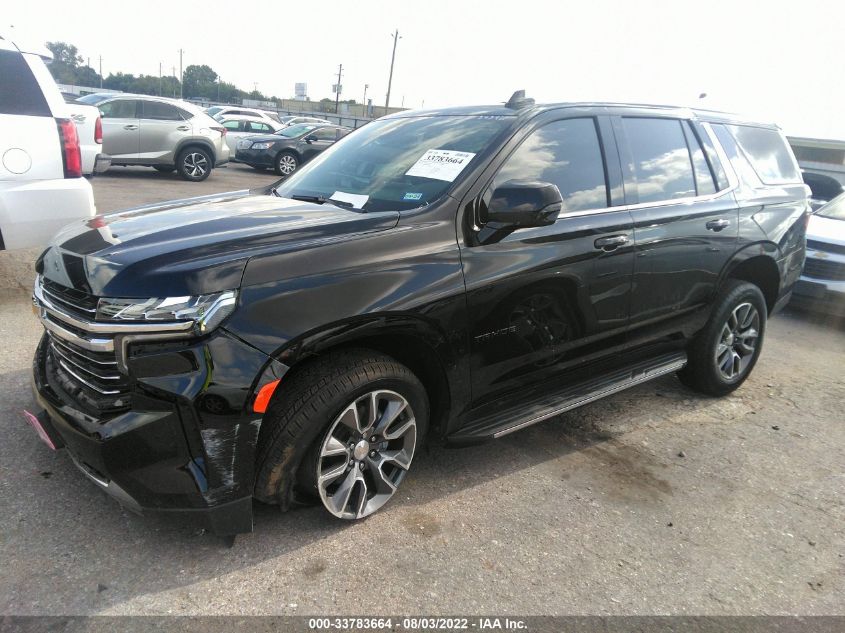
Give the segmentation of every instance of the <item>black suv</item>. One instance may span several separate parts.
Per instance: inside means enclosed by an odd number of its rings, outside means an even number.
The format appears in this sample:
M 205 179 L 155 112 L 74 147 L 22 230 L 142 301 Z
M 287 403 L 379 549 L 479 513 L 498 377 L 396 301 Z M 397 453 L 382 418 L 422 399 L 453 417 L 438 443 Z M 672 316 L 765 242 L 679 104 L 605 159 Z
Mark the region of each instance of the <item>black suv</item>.
M 75 463 L 95 482 L 133 510 L 193 513 L 222 536 L 251 530 L 253 498 L 285 507 L 300 499 L 315 498 L 335 517 L 362 518 L 384 506 L 401 484 L 426 436 L 459 445 L 501 436 L 671 371 L 688 386 L 710 395 L 728 394 L 746 380 L 761 352 L 767 317 L 786 302 L 803 264 L 809 200 L 796 163 L 779 129 L 722 114 L 667 107 L 582 103 L 537 106 L 517 93 L 507 105 L 398 113 L 354 131 L 296 173 L 271 187 L 144 207 L 103 216 L 65 229 L 38 260 L 34 303 L 46 331 L 34 358 L 34 383 L 43 412 L 29 419 L 50 444 L 67 447 Z

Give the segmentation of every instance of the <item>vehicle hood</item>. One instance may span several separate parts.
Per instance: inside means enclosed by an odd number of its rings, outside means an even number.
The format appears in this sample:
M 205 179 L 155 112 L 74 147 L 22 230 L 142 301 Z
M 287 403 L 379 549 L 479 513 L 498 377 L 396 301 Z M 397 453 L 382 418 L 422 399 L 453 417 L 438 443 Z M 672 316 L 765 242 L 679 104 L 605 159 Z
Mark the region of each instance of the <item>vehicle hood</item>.
M 810 218 L 807 230 L 807 238 L 811 240 L 841 245 L 845 245 L 845 221 L 813 215 Z
M 99 216 L 66 226 L 55 238 L 36 264 L 38 272 L 55 282 L 99 296 L 134 298 L 195 295 L 237 288 L 240 284 L 245 266 L 251 257 L 294 250 L 392 228 L 398 222 L 399 212 L 362 213 L 326 204 L 321 205 L 291 200 L 253 191 L 239 191 L 230 193 L 145 206 Z

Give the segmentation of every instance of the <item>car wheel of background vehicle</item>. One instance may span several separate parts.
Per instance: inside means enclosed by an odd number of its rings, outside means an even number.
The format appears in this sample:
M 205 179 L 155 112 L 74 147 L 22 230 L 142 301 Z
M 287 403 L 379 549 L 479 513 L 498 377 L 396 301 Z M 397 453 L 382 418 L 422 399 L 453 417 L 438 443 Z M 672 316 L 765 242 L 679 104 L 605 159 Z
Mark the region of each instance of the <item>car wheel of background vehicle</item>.
M 184 150 L 177 156 L 176 168 L 180 175 L 186 180 L 198 182 L 204 180 L 210 175 L 213 164 L 213 159 L 207 150 L 197 147 L 192 147 Z
M 176 170 L 176 166 L 160 165 L 155 165 L 154 168 L 156 170 L 163 173 L 171 173 Z
M 295 154 L 291 152 L 285 151 L 277 155 L 275 162 L 275 170 L 278 175 L 283 176 L 289 176 L 297 169 L 299 162 Z
M 261 501 L 288 506 L 295 490 L 319 498 L 330 513 L 343 519 L 359 519 L 373 513 L 389 500 L 403 480 L 428 428 L 429 404 L 424 387 L 410 370 L 390 357 L 370 350 L 344 350 L 315 361 L 280 384 L 278 393 L 265 414 L 258 442 L 255 496 Z
M 728 394 L 740 386 L 750 374 L 761 353 L 767 317 L 767 307 L 761 290 L 753 284 L 738 280 L 728 280 L 716 300 L 712 314 L 704 328 L 697 334 L 688 351 L 689 357 L 688 364 L 678 374 L 682 382 L 691 388 L 709 395 L 720 396 Z

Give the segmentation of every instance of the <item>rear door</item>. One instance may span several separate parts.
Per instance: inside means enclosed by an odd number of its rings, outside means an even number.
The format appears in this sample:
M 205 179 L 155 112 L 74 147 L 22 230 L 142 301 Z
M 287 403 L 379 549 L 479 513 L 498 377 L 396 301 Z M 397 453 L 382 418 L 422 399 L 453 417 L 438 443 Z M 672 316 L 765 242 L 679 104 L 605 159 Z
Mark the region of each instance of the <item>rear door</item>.
M 140 149 L 140 122 L 138 110 L 140 105 L 136 99 L 114 99 L 97 105 L 102 114 L 103 140 L 103 152 L 111 156 L 114 163 L 122 163 L 121 159 L 129 163 L 137 161 Z
M 246 122 L 237 120 L 227 120 L 222 123 L 222 125 L 227 131 L 225 138 L 230 150 L 232 154 L 236 153 L 238 143 L 245 135 L 244 131 Z
M 173 154 L 181 141 L 193 134 L 193 127 L 190 120 L 191 115 L 172 104 L 151 100 L 140 100 L 140 142 L 139 161 L 154 161 L 165 157 L 173 159 Z
M 521 140 L 513 140 L 504 151 L 510 152 L 502 165 L 490 174 L 477 200 L 478 217 L 464 221 L 461 249 L 470 319 L 470 337 L 473 398 L 478 406 L 512 394 L 522 399 L 527 388 L 538 389 L 548 380 L 579 380 L 588 377 L 597 362 L 615 355 L 614 347 L 624 342 L 633 264 L 633 221 L 627 209 L 622 207 L 621 172 L 609 120 L 587 115 L 555 119 L 539 124 Z M 483 208 L 497 186 L 507 181 L 528 179 L 556 183 L 564 199 L 563 210 L 554 225 L 515 230 L 505 235 L 496 235 L 483 227 Z
M 707 304 L 715 292 L 721 271 L 736 249 L 738 230 L 738 207 L 704 128 L 690 121 L 678 118 L 646 116 L 621 116 L 614 119 L 623 163 L 626 167 L 626 199 L 633 215 L 636 252 L 630 316 L 633 340 L 650 329 L 671 328 L 675 317 L 679 328 L 686 315 Z

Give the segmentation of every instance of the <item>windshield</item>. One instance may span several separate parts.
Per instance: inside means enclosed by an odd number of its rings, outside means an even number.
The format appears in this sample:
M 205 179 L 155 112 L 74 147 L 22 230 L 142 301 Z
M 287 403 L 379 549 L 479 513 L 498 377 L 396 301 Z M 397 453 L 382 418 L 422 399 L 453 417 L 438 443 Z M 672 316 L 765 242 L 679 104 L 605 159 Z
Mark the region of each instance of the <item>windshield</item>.
M 428 116 L 375 121 L 347 136 L 279 185 L 275 191 L 282 197 L 309 197 L 350 201 L 355 208 L 371 211 L 412 209 L 428 204 L 446 192 L 477 154 L 481 152 L 510 125 L 507 117 Z
M 111 95 L 97 94 L 90 94 L 78 98 L 76 101 L 80 103 L 95 105 L 107 99 Z
M 213 106 L 215 107 L 210 107 L 206 110 L 206 114 L 213 117 L 219 112 L 225 108 L 218 106 Z
M 295 119 L 297 117 L 293 116 L 283 116 L 285 117 L 280 117 L 280 122 L 285 123 L 289 122 Z
M 823 217 L 840 220 L 845 220 L 845 194 L 841 194 L 828 203 L 817 210 L 816 214 Z
M 287 127 L 275 132 L 275 134 L 288 138 L 295 138 L 303 135 L 317 127 L 316 125 L 309 125 L 301 124 Z

